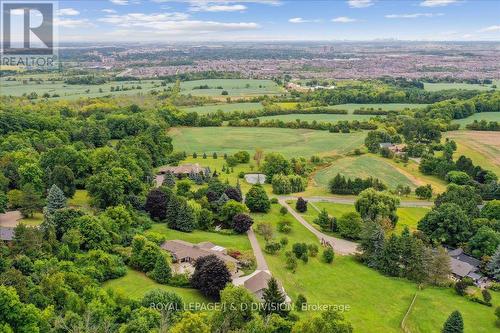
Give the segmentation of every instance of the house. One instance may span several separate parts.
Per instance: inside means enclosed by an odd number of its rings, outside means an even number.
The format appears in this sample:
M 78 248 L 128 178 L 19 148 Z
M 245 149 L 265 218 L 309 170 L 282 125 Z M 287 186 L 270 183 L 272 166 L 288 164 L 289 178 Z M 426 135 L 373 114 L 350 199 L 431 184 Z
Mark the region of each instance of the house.
M 174 263 L 187 263 L 192 264 L 199 258 L 210 255 L 215 255 L 227 264 L 234 266 L 236 268 L 239 263 L 238 260 L 228 255 L 226 250 L 224 247 L 218 246 L 210 242 L 203 242 L 195 244 L 180 240 L 167 240 L 161 246 L 161 248 L 169 252 L 172 256 Z
M 481 261 L 470 256 L 464 253 L 462 248 L 454 249 L 448 248 L 448 254 L 451 260 L 450 264 L 453 276 L 457 280 L 467 277 L 472 279 L 476 285 L 480 285 L 488 279 L 480 273 L 480 269 Z
M 382 149 L 387 149 L 396 155 L 400 155 L 404 153 L 406 149 L 407 145 L 405 144 L 393 144 L 389 142 L 384 142 L 379 144 L 379 148 Z
M 206 175 L 208 171 L 209 172 L 210 172 L 208 168 L 202 167 L 197 163 L 193 164 L 185 164 L 178 166 L 164 166 L 159 168 L 158 173 L 163 175 L 170 172 L 171 173 L 180 178 L 185 176 L 189 176 L 191 174 L 195 174 Z
M 9 242 L 13 240 L 14 236 L 14 228 L 2 227 L 0 227 L 0 240 L 2 241 Z
M 237 286 L 243 286 L 253 294 L 258 300 L 262 301 L 265 289 L 267 289 L 269 281 L 272 276 L 268 271 L 258 270 L 253 273 L 249 275 L 233 280 L 233 284 Z M 285 290 L 279 281 L 277 281 L 279 287 L 281 291 L 285 296 L 285 301 L 287 304 L 291 303 L 290 297 L 286 294 Z

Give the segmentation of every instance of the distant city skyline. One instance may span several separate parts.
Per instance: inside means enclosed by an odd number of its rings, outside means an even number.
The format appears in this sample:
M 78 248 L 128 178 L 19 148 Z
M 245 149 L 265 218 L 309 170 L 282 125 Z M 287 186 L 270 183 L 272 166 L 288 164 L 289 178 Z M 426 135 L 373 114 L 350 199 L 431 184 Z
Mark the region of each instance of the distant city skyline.
M 421 41 L 500 41 L 500 1 L 441 0 L 387 1 L 382 0 L 314 1 L 286 0 L 208 0 L 204 1 L 172 0 L 103 0 L 99 1 L 59 1 L 56 21 L 60 42 L 85 42 L 166 41 L 340 41 L 344 40 L 363 41 L 386 39 Z

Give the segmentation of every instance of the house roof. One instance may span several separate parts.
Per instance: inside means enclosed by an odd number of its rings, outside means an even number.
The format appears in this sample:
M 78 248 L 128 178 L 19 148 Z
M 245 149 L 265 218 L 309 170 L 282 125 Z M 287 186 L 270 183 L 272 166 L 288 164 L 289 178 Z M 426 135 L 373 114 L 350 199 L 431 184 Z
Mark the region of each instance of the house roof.
M 393 146 L 393 144 L 389 142 L 382 142 L 384 143 L 380 143 L 379 146 L 381 148 L 388 148 Z
M 472 266 L 477 270 L 480 266 L 481 265 L 481 261 L 475 258 L 464 253 L 463 249 L 462 248 L 459 248 L 455 249 L 449 249 L 448 255 L 451 257 L 456 259 L 462 262 L 464 262 Z
M 185 258 L 190 258 L 194 260 L 198 259 L 198 258 L 214 254 L 215 255 L 225 262 L 229 262 L 238 263 L 238 260 L 226 254 L 223 247 L 217 246 L 215 244 L 208 242 L 203 242 L 198 244 L 194 244 L 181 240 L 169 240 L 164 242 L 161 246 L 161 248 L 169 252 L 174 256 L 176 260 L 181 260 Z
M 250 278 L 245 281 L 244 284 L 245 288 L 249 290 L 250 292 L 255 293 L 259 291 L 267 288 L 269 280 L 271 279 L 271 275 L 265 271 L 260 271 L 260 272 L 256 274 Z
M 10 241 L 13 240 L 14 236 L 14 228 L 0 227 L 0 240 L 6 241 Z
M 452 257 L 450 262 L 451 266 L 452 273 L 460 277 L 465 277 L 470 273 L 475 271 L 476 269 L 475 267 L 465 262 L 459 260 Z

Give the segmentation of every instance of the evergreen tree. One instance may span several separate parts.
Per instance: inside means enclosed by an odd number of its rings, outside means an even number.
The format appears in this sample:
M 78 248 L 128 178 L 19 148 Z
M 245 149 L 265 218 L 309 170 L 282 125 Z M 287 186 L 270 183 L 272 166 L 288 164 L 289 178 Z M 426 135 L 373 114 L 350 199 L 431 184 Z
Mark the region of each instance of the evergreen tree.
M 401 243 L 399 237 L 394 234 L 392 234 L 389 238 L 385 244 L 379 261 L 378 266 L 383 273 L 392 276 L 401 276 L 400 256 L 401 258 Z
M 463 333 L 464 328 L 462 316 L 460 312 L 458 311 L 453 311 L 446 321 L 443 327 L 442 332 L 443 333 Z
M 283 317 L 287 316 L 289 311 L 288 307 L 285 302 L 286 299 L 279 286 L 276 280 L 272 276 L 266 288 L 263 293 L 263 314 L 268 315 L 275 313 Z
M 39 210 L 43 207 L 43 201 L 40 195 L 31 184 L 27 184 L 22 188 L 22 192 L 23 192 L 20 204 L 20 211 L 24 217 L 32 217 L 35 212 Z
M 322 209 L 322 210 L 318 215 L 316 219 L 313 222 L 321 227 L 322 230 L 327 231 L 333 231 L 333 220 L 330 218 L 326 209 Z
M 500 245 L 499 245 L 487 266 L 488 270 L 488 271 L 495 279 L 500 280 Z
M 161 253 L 157 258 L 154 268 L 150 274 L 150 277 L 156 281 L 157 282 L 163 284 L 167 284 L 169 279 L 171 278 L 172 274 L 168 258 L 165 254 Z
M 192 156 L 195 160 L 197 157 L 197 153 L 195 152 L 193 152 Z
M 212 155 L 213 159 L 217 159 L 218 157 L 216 152 L 215 151 Z
M 176 182 L 176 178 L 174 174 L 171 172 L 166 172 L 164 176 L 163 184 L 171 188 L 175 187 Z
M 451 261 L 449 256 L 446 251 L 443 247 L 439 246 L 437 249 L 436 253 L 432 255 L 432 258 L 429 264 L 428 269 L 428 276 L 429 282 L 435 285 L 444 285 L 448 281 L 451 274 L 451 266 L 450 268 Z
M 247 194 L 245 198 L 245 203 L 251 212 L 261 212 L 265 213 L 269 211 L 271 207 L 270 201 L 265 191 L 261 185 L 253 185 Z
M 380 224 L 372 221 L 368 221 L 365 225 L 361 233 L 361 238 L 359 247 L 362 253 L 361 257 L 368 266 L 373 268 L 377 267 L 384 247 L 385 239 L 385 235 L 383 230 Z
M 188 205 L 186 200 L 183 198 L 179 198 L 179 206 L 177 211 L 177 215 L 174 221 L 169 221 L 169 226 L 173 229 L 179 230 L 185 232 L 189 232 L 193 231 L 196 227 L 196 215 L 192 208 Z
M 154 220 L 160 221 L 166 219 L 167 207 L 167 196 L 163 190 L 159 189 L 152 189 L 148 194 L 145 205 L 145 210 L 149 213 L 150 217 Z

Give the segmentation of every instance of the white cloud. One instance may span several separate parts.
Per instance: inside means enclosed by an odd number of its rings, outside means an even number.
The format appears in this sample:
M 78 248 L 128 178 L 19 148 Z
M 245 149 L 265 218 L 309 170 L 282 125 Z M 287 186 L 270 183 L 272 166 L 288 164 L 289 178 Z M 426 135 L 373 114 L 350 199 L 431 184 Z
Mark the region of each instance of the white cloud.
M 102 12 L 106 13 L 111 14 L 117 13 L 116 10 L 112 9 L 102 9 Z
M 410 19 L 414 18 L 425 17 L 429 18 L 438 16 L 442 16 L 445 14 L 439 13 L 414 13 L 410 14 L 393 14 L 385 15 L 385 18 L 394 19 L 401 19 L 399 18 L 406 19 Z
M 357 20 L 357 19 L 346 17 L 345 16 L 341 16 L 333 19 L 330 21 L 337 23 L 349 23 L 356 22 Z
M 230 4 L 225 5 L 221 4 L 222 5 L 212 4 L 195 4 L 189 9 L 192 11 L 213 12 L 227 12 L 244 11 L 248 8 L 245 5 L 237 4 L 230 5 Z
M 67 19 L 55 18 L 54 21 L 54 25 L 61 27 L 73 29 L 74 28 L 82 28 L 95 26 L 89 20 L 85 19 Z
M 479 32 L 495 32 L 500 31 L 500 25 L 491 25 L 493 26 L 486 27 L 482 29 L 479 30 Z
M 374 1 L 372 0 L 348 0 L 347 2 L 350 8 L 364 8 L 372 6 L 374 3 Z
M 110 2 L 116 5 L 128 5 L 129 3 L 129 1 L 127 0 L 110 0 Z
M 440 7 L 447 6 L 451 4 L 459 2 L 458 0 L 425 0 L 420 3 L 420 6 L 427 7 Z
M 288 21 L 288 22 L 296 24 L 303 23 L 317 23 L 322 21 L 318 19 L 311 19 L 313 20 L 305 19 L 300 17 L 296 17 L 294 18 L 290 18 Z
M 63 8 L 58 10 L 57 11 L 57 15 L 60 16 L 76 16 L 80 14 L 80 12 L 79 11 L 72 8 Z

